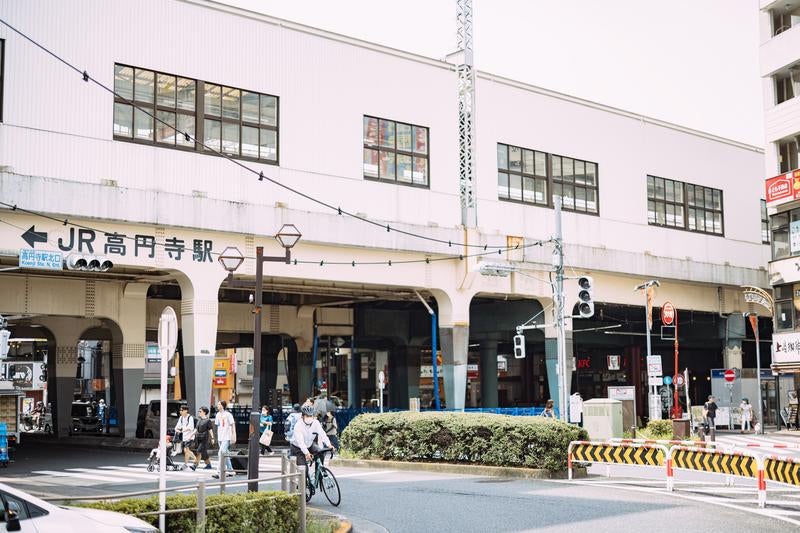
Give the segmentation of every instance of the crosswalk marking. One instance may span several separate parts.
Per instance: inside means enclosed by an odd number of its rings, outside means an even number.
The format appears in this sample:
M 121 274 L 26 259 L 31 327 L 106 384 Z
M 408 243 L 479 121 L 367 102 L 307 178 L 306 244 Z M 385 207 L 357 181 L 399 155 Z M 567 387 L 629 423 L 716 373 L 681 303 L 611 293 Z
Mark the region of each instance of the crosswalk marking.
M 58 471 L 48 470 L 38 470 L 31 473 L 48 476 L 67 478 L 67 477 L 87 480 L 100 481 L 108 483 L 122 483 L 135 481 L 134 479 L 117 477 L 101 476 L 92 474 L 77 472 Z

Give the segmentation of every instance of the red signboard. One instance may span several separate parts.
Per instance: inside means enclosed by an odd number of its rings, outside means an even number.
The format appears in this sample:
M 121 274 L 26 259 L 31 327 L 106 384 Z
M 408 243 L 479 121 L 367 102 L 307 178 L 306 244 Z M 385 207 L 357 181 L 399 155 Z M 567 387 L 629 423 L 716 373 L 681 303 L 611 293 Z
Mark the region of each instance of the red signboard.
M 735 371 L 731 369 L 727 369 L 724 373 L 724 378 L 726 382 L 732 382 L 734 381 L 736 376 Z
M 776 205 L 800 198 L 800 170 L 794 170 L 794 171 L 770 178 L 766 180 L 766 201 L 768 205 Z
M 668 301 L 663 304 L 661 312 L 661 318 L 663 324 L 668 326 L 673 324 L 675 316 L 675 308 L 671 302 Z

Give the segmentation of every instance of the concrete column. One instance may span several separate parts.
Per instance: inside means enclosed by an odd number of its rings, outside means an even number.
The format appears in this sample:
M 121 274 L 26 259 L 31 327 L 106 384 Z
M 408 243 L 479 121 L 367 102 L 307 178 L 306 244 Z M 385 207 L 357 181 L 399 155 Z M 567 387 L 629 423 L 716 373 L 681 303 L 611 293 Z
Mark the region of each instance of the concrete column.
M 145 339 L 148 283 L 127 283 L 120 301 L 119 322 L 122 338 L 112 346 L 112 368 L 115 394 L 114 403 L 116 409 L 121 436 L 131 438 L 135 436 L 142 385 L 146 353 L 146 343 Z
M 721 320 L 720 327 L 721 327 L 720 336 L 725 342 L 723 357 L 723 366 L 726 368 L 742 368 L 742 339 L 746 338 L 746 325 L 744 317 L 741 313 L 732 313 L 723 320 Z
M 313 387 L 312 368 L 313 356 L 313 352 L 298 352 L 296 357 L 297 365 L 298 399 L 298 403 L 302 403 L 311 396 Z
M 48 363 L 52 374 L 48 380 L 48 387 L 55 387 L 48 391 L 48 401 L 53 404 L 53 425 L 58 437 L 65 437 L 70 435 L 72 422 L 71 407 L 73 401 L 76 382 L 77 364 L 77 346 L 81 333 L 93 326 L 101 326 L 99 320 L 91 320 L 62 317 L 43 317 L 38 321 L 50 330 L 55 339 L 55 358 L 51 358 Z
M 545 342 L 545 360 L 550 398 L 555 402 L 555 406 L 560 414 L 559 389 L 559 384 L 557 370 L 558 355 L 557 350 L 557 340 L 554 336 L 550 336 L 551 330 L 547 328 Z M 571 395 L 571 387 L 572 379 L 574 350 L 571 330 L 565 330 L 565 347 L 567 363 L 567 381 L 569 389 L 567 396 Z
M 486 408 L 498 407 L 498 388 L 497 365 L 497 341 L 493 339 L 480 341 L 480 377 L 481 407 Z
M 388 357 L 388 390 L 389 398 L 388 407 L 399 409 L 409 409 L 408 374 L 408 352 L 409 348 L 406 346 L 398 346 L 391 350 Z
M 467 375 L 467 367 L 469 336 L 469 325 L 454 325 L 450 327 L 440 327 L 439 331 L 445 393 L 446 405 L 448 409 L 462 410 L 465 406 Z
M 218 292 L 222 277 L 220 273 L 220 279 L 192 279 L 179 277 L 182 293 L 180 315 L 182 343 L 184 349 L 183 360 L 185 370 L 187 399 L 192 414 L 201 406 L 208 406 L 211 400 L 213 364 L 215 355 L 218 320 Z

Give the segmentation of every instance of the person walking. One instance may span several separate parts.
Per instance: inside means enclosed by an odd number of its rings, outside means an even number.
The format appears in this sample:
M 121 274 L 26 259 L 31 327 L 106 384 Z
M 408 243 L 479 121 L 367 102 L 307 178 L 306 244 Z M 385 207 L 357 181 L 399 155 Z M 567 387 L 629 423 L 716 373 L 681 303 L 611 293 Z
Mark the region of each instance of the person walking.
M 201 407 L 198 411 L 198 417 L 194 442 L 195 442 L 195 456 L 194 463 L 191 467 L 192 471 L 196 470 L 201 459 L 206 463 L 205 469 L 211 471 L 212 467 L 208 451 L 210 446 L 214 445 L 214 440 L 212 430 L 212 423 L 209 418 L 210 410 L 206 407 Z
M 182 405 L 180 408 L 180 415 L 175 427 L 175 435 L 178 442 L 181 442 L 184 456 L 184 469 L 188 468 L 190 463 L 196 463 L 196 458 L 191 448 L 194 447 L 194 441 L 196 433 L 194 418 L 190 415 L 188 405 Z
M 236 440 L 235 420 L 229 411 L 227 411 L 227 403 L 224 399 L 216 403 L 217 414 L 215 420 L 217 439 L 219 446 L 218 458 L 220 471 L 212 477 L 220 478 L 222 469 L 223 461 L 225 461 L 226 477 L 236 476 L 230 458 L 226 455 L 229 451 L 231 446 Z
M 707 432 L 711 432 L 712 435 L 715 434 L 715 424 L 716 412 L 718 407 L 714 400 L 714 395 L 708 395 L 708 400 L 703 407 L 703 414 L 705 421 Z
M 260 452 L 262 456 L 266 451 L 271 455 L 274 453 L 269 444 L 263 444 L 262 441 L 265 440 L 264 434 L 268 431 L 270 432 L 269 442 L 271 443 L 271 439 L 273 419 L 267 406 L 263 405 L 261 410 L 260 423 L 261 436 L 260 441 Z
M 740 404 L 741 416 L 741 429 L 740 433 L 749 432 L 751 431 L 751 422 L 753 418 L 753 410 L 752 406 L 747 398 L 743 398 Z
M 97 408 L 97 415 L 99 422 L 99 427 L 100 433 L 105 433 L 106 425 L 106 421 L 107 407 L 105 403 L 104 399 L 100 399 Z
M 548 399 L 545 406 L 544 410 L 541 415 L 541 416 L 546 418 L 555 419 L 554 406 L 554 400 Z
M 322 420 L 322 427 L 332 444 L 334 449 L 338 452 L 339 448 L 338 429 L 338 424 L 332 411 L 328 411 L 324 416 Z

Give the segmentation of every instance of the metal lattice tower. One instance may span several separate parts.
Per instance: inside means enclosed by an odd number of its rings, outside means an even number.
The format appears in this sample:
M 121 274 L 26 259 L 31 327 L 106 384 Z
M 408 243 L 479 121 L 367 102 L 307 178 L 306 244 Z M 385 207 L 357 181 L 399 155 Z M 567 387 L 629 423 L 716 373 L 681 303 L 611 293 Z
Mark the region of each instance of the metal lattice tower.
M 462 224 L 467 227 L 475 227 L 477 223 L 477 213 L 474 186 L 473 162 L 474 158 L 473 146 L 474 134 L 474 113 L 475 97 L 474 93 L 475 83 L 473 56 L 473 47 L 472 0 L 457 0 L 457 18 L 458 22 L 457 39 L 458 55 L 460 59 L 456 69 L 458 81 L 459 129 L 459 183 L 462 217 Z

